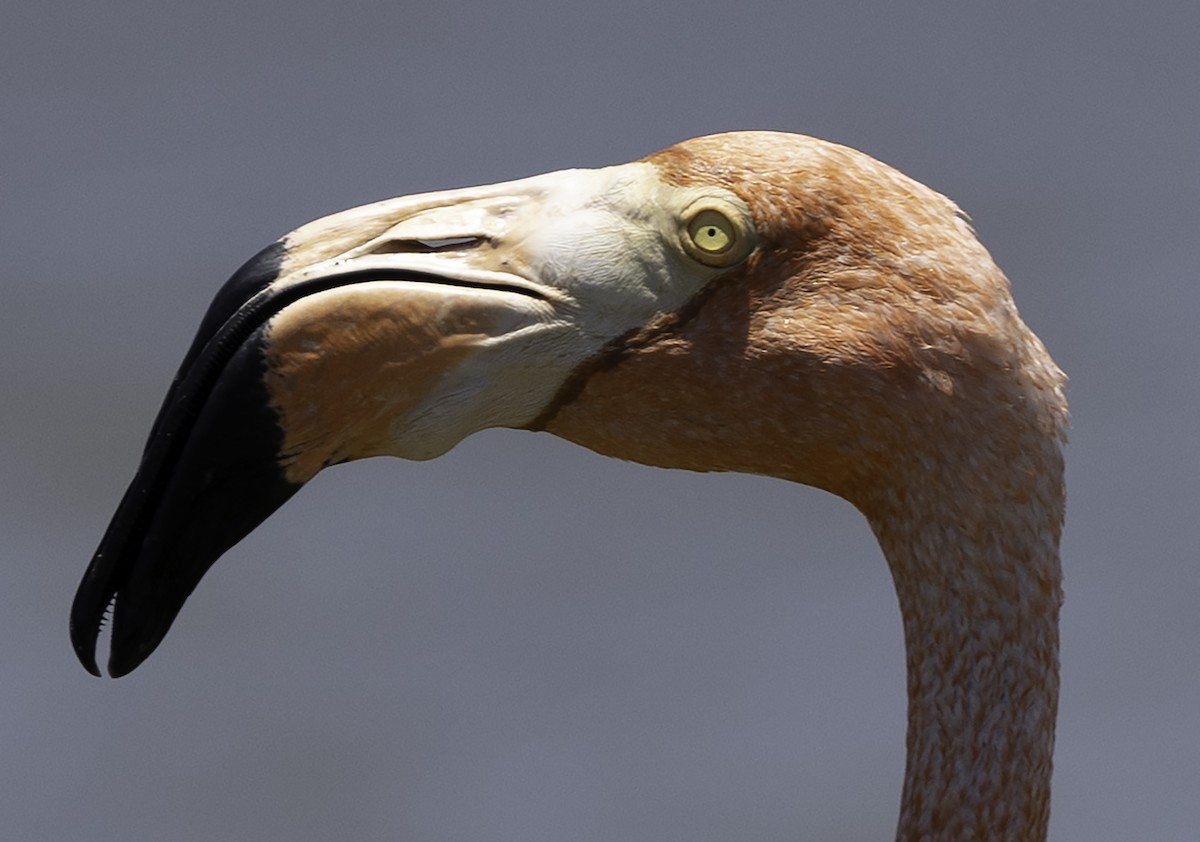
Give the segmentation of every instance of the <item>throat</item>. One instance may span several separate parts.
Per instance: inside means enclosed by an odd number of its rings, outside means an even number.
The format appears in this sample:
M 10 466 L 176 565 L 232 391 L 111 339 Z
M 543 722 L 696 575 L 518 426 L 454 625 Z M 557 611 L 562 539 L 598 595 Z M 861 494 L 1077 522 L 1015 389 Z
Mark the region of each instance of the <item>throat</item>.
M 892 570 L 902 614 L 906 646 L 908 703 L 907 756 L 898 840 L 1044 839 L 1049 815 L 1051 766 L 1058 695 L 1058 621 L 1061 593 L 1058 541 L 1062 515 L 1061 487 L 1028 488 L 1020 495 L 953 494 L 946 485 L 926 482 L 920 492 L 891 496 L 867 513 Z

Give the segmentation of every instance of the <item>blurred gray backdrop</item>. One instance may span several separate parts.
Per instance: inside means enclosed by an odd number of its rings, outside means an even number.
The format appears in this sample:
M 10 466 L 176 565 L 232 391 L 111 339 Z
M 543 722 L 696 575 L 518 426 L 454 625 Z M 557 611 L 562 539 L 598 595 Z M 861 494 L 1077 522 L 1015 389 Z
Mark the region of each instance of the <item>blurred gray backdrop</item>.
M 658 471 L 604 459 L 547 436 L 494 430 L 427 464 L 377 459 L 328 471 L 212 569 L 159 651 L 129 679 L 96 681 L 77 666 L 67 641 L 67 610 L 77 582 L 132 472 L 163 392 L 212 293 L 241 261 L 282 233 L 318 215 L 395 194 L 503 180 L 558 168 L 624 162 L 693 135 L 739 127 L 810 133 L 863 149 L 958 200 L 1013 283 L 1022 312 L 1073 379 L 1062 691 L 1052 827 L 1055 840 L 1200 840 L 1200 481 L 1197 241 L 1200 230 L 1200 7 L 1194 1 L 1131 3 L 732 3 L 84 2 L 8 3 L 0 14 L 0 671 L 0 836 L 16 840 L 860 840 L 892 837 L 903 766 L 904 688 L 900 622 L 887 570 L 864 522 L 847 504 L 819 492 L 759 478 Z

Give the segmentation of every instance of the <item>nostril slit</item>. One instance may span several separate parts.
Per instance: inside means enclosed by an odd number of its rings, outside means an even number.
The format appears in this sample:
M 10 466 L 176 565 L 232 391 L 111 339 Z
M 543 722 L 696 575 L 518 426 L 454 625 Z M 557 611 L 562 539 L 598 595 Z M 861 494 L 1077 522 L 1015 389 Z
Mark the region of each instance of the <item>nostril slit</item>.
M 480 237 L 454 237 L 453 238 L 435 239 L 418 239 L 416 242 L 433 251 L 448 249 L 452 249 L 458 247 L 472 247 L 480 242 Z
M 445 238 L 423 238 L 406 240 L 390 239 L 381 241 L 366 249 L 367 253 L 376 254 L 417 253 L 430 253 L 461 250 L 474 247 L 480 244 L 484 238 L 476 236 Z

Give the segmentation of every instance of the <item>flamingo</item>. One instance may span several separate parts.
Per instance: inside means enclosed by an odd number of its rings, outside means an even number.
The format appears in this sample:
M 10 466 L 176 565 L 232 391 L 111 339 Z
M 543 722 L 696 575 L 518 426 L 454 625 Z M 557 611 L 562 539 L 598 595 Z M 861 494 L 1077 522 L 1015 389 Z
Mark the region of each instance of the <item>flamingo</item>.
M 72 643 L 85 669 L 99 676 L 95 651 L 101 626 L 111 617 L 110 675 L 126 675 L 157 648 L 187 597 L 214 562 L 325 466 L 376 455 L 430 460 L 484 427 L 544 430 L 611 456 L 655 466 L 768 475 L 825 489 L 857 506 L 871 526 L 889 565 L 902 613 L 907 665 L 907 755 L 897 839 L 1045 839 L 1058 689 L 1059 542 L 1064 512 L 1065 377 L 1018 314 L 1006 279 L 952 201 L 859 151 L 802 135 L 741 131 L 695 138 L 623 166 L 561 171 L 500 184 L 395 198 L 337 213 L 302 226 L 253 257 L 218 291 L 163 403 L 138 469 L 80 585 L 71 614 Z

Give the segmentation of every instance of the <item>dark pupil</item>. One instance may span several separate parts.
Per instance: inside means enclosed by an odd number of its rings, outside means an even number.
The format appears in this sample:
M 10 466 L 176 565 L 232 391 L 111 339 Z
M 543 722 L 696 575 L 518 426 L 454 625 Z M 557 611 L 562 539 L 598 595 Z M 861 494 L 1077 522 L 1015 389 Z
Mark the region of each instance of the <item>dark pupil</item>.
M 707 233 L 709 237 L 715 237 L 717 230 L 714 226 L 707 229 Z

